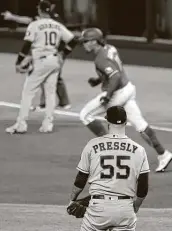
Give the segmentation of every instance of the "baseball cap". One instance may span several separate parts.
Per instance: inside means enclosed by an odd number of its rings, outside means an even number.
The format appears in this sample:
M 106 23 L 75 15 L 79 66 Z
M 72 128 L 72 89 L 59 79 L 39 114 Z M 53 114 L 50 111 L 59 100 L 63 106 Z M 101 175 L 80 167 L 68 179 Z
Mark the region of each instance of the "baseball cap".
M 125 109 L 121 106 L 113 106 L 109 108 L 108 107 L 107 112 L 105 117 L 107 120 L 107 121 L 113 124 L 117 124 L 118 125 L 126 123 L 127 119 L 127 117 Z
M 50 1 L 46 0 L 40 0 L 39 5 L 40 9 L 45 12 L 47 12 L 47 13 L 51 11 L 51 5 Z

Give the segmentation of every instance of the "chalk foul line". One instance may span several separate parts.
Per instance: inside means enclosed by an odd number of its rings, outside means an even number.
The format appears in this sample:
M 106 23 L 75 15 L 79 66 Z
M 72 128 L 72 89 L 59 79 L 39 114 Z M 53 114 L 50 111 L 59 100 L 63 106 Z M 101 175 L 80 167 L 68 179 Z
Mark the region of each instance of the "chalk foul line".
M 79 118 L 79 113 L 75 112 L 68 111 L 64 110 L 66 111 L 56 109 L 54 112 L 54 114 L 66 116 L 69 116 Z M 18 109 L 20 108 L 20 104 L 12 103 L 8 102 L 0 101 L 0 106 L 8 107 L 12 108 L 16 108 Z M 172 132 L 172 128 L 167 127 L 155 126 L 151 125 L 152 128 L 156 130 L 161 131 Z M 105 118 L 103 117 L 95 117 L 100 120 L 105 121 Z M 129 126 L 131 126 L 131 124 L 129 123 L 126 124 Z M 37 110 L 36 112 L 38 112 Z

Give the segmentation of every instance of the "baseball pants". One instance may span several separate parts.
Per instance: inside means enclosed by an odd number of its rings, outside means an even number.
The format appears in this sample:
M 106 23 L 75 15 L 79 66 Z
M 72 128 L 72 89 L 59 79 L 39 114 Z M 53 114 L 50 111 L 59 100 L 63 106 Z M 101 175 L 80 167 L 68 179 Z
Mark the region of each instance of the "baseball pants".
M 61 106 L 64 106 L 70 104 L 69 98 L 67 93 L 67 89 L 66 88 L 65 83 L 61 76 L 61 72 L 60 72 L 57 78 L 56 91 L 56 95 L 58 96 L 59 102 L 58 104 Z M 41 105 L 45 105 L 45 94 L 43 86 L 41 89 L 40 104 Z
M 81 224 L 81 228 L 80 231 L 104 231 L 108 230 L 113 231 L 135 231 L 137 218 L 133 208 L 133 199 L 119 199 L 115 196 L 113 196 L 111 200 L 107 199 L 91 199 L 89 206 L 87 209 Z
M 117 106 L 122 106 L 125 108 L 127 115 L 128 120 L 135 128 L 138 132 L 141 132 L 145 130 L 148 125 L 148 124 L 143 117 L 141 112 L 136 102 L 136 90 L 134 85 L 129 82 L 125 87 L 116 91 L 113 95 L 110 101 L 106 107 L 102 105 L 101 106 L 100 99 L 101 97 L 106 95 L 106 91 L 101 93 L 96 97 L 85 105 L 85 107 L 81 110 L 80 115 L 80 120 L 86 125 L 87 125 L 95 120 L 95 117 L 104 114 L 109 107 L 119 105 Z
M 60 69 L 58 66 L 57 60 L 57 56 L 51 55 L 50 55 L 41 59 L 33 60 L 33 72 L 28 76 L 27 76 L 24 84 L 22 93 L 21 106 L 18 118 L 18 121 L 22 121 L 27 119 L 29 114 L 30 107 L 33 99 L 36 94 L 36 92 L 40 89 L 41 85 L 43 85 L 45 93 L 46 102 L 46 106 L 45 117 L 53 121 L 53 117 L 54 109 L 56 105 L 56 99 L 55 95 L 56 89 L 57 75 Z

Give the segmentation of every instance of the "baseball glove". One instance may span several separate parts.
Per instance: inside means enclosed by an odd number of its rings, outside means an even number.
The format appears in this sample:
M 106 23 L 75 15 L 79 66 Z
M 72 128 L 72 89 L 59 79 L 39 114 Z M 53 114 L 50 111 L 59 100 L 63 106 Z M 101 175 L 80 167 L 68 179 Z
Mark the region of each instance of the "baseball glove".
M 67 208 L 67 211 L 69 215 L 72 215 L 76 217 L 77 218 L 83 218 L 87 208 L 89 204 L 89 202 L 91 198 L 91 196 L 86 196 L 88 197 L 82 198 L 72 202 Z
M 27 56 L 21 63 L 16 65 L 16 72 L 21 74 L 25 74 L 25 73 L 29 74 L 33 69 L 32 58 L 29 56 Z

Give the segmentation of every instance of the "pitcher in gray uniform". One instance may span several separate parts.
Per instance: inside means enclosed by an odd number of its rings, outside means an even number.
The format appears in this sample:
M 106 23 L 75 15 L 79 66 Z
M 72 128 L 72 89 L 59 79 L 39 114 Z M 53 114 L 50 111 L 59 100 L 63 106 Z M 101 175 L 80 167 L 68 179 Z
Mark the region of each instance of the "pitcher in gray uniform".
M 84 48 L 88 52 L 92 52 L 95 56 L 95 60 L 94 60 L 96 71 L 98 75 L 98 78 L 91 78 L 88 80 L 89 84 L 93 87 L 102 84 L 102 92 L 96 97 L 86 104 L 84 108 L 80 111 L 80 118 L 84 125 L 86 125 L 95 135 L 100 136 L 107 133 L 102 123 L 94 118 L 103 113 L 111 106 L 116 106 L 114 105 L 123 106 L 125 109 L 127 114 L 128 120 L 142 136 L 145 141 L 154 148 L 158 155 L 158 159 L 159 163 L 157 169 L 156 167 L 156 172 L 164 171 L 172 159 L 172 153 L 165 149 L 162 145 L 157 138 L 155 133 L 152 128 L 148 125 L 147 121 L 143 118 L 142 114 L 136 102 L 136 89 L 135 87 L 128 78 L 123 67 L 123 65 L 118 53 L 117 49 L 113 46 L 105 43 L 102 31 L 97 28 L 87 28 L 82 33 L 82 40 Z
M 106 230 L 121 231 L 135 231 L 137 217 L 136 214 L 138 211 L 148 192 L 149 166 L 145 150 L 142 146 L 135 142 L 125 135 L 125 127 L 127 120 L 126 112 L 122 106 L 112 106 L 107 111 L 106 119 L 108 120 L 109 133 L 103 136 L 91 139 L 84 148 L 82 153 L 80 161 L 77 167 L 78 173 L 76 177 L 70 199 L 70 203 L 76 200 L 78 196 L 82 191 L 88 180 L 89 186 L 89 192 L 91 199 L 81 224 L 81 231 L 97 231 L 101 230 L 106 231 Z

